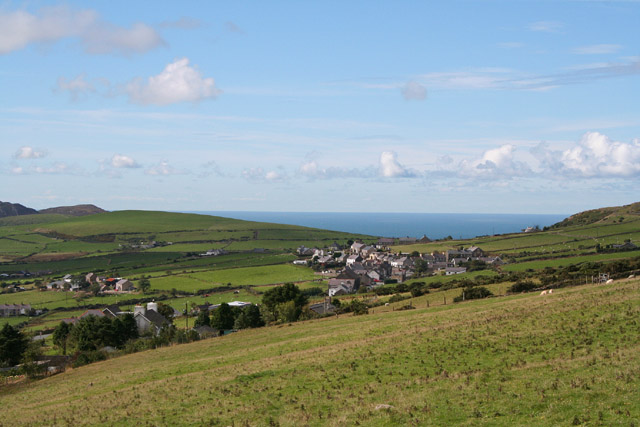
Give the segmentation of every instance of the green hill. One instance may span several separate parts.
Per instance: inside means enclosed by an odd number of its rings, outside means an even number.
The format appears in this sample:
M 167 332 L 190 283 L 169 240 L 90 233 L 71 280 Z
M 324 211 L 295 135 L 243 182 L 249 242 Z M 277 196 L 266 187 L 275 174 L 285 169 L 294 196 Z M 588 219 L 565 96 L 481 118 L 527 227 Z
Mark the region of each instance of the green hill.
M 554 224 L 550 228 L 555 229 L 574 226 L 588 225 L 600 222 L 607 222 L 607 220 L 614 222 L 624 222 L 624 215 L 630 215 L 636 217 L 640 216 L 640 202 L 618 207 L 607 207 L 585 211 L 571 216 L 558 223 Z
M 276 252 L 290 251 L 301 245 L 312 246 L 326 246 L 337 240 L 343 243 L 350 239 L 371 237 L 356 234 L 328 231 L 304 227 L 254 222 L 204 215 L 148 211 L 116 211 L 77 217 L 48 214 L 31 215 L 0 220 L 0 258 L 28 264 L 31 270 L 50 269 L 52 261 L 83 259 L 80 264 L 86 264 L 86 258 L 134 251 L 136 257 L 141 258 L 156 252 L 169 253 L 168 257 L 173 259 L 180 254 L 205 252 L 210 249 L 222 248 L 231 252 L 249 251 L 258 248 Z M 12 267 L 4 265 L 0 270 L 10 271 Z M 44 262 L 48 265 L 37 265 Z
M 351 317 L 346 316 L 243 331 L 220 338 L 124 356 L 72 370 L 41 381 L 0 387 L 1 422 L 11 425 L 137 425 L 397 425 L 633 425 L 640 417 L 640 280 L 626 280 L 607 285 L 561 289 L 549 296 L 527 294 L 435 307 Z

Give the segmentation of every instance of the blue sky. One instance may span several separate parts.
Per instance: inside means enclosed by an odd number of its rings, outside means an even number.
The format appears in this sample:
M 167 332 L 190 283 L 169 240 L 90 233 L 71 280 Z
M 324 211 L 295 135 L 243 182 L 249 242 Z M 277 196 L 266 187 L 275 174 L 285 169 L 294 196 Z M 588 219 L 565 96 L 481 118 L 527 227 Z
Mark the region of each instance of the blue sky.
M 480 1 L 332 2 L 64 2 L 0 2 L 0 199 L 38 208 L 91 202 L 106 209 L 304 211 L 571 213 L 597 207 L 640 201 L 640 2 L 632 1 Z

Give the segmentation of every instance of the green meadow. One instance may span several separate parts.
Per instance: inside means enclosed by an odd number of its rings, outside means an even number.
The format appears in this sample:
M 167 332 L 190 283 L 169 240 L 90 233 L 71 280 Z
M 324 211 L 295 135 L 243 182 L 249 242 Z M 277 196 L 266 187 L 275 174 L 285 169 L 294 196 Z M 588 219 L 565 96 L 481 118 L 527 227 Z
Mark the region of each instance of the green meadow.
M 564 288 L 549 296 L 526 294 L 357 316 L 347 315 L 243 331 L 222 337 L 123 356 L 81 367 L 43 380 L 0 387 L 2 422 L 8 425 L 195 425 L 444 425 L 633 425 L 640 417 L 640 280 L 626 280 L 607 285 Z

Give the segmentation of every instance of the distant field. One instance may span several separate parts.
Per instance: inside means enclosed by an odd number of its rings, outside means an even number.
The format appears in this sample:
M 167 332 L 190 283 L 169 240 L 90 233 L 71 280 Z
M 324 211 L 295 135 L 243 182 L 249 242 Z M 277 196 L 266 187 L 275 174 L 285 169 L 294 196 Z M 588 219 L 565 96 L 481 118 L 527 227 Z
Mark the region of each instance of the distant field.
M 640 419 L 640 329 L 636 327 L 640 309 L 640 281 L 624 281 L 609 285 L 566 288 L 549 297 L 527 294 L 403 311 L 371 314 L 357 317 L 345 316 L 238 332 L 224 337 L 134 354 L 74 369 L 45 380 L 0 389 L 3 422 L 12 425 L 41 424 L 204 424 L 359 425 L 630 425 Z
M 199 273 L 177 274 L 165 277 L 154 278 L 152 282 L 153 289 L 162 290 L 170 290 L 174 288 L 186 291 L 196 291 L 200 289 L 207 289 L 214 288 L 218 286 L 226 286 L 229 282 L 233 286 L 239 286 L 269 284 L 311 280 L 315 278 L 313 272 L 309 269 L 305 267 L 299 267 L 291 265 L 271 265 L 273 266 L 251 267 L 218 270 Z
M 607 253 L 573 257 L 561 258 L 524 262 L 513 264 L 504 265 L 502 270 L 509 271 L 524 271 L 529 269 L 538 270 L 548 267 L 558 267 L 585 262 L 611 261 L 611 260 L 631 258 L 640 256 L 640 251 L 629 251 L 631 252 Z

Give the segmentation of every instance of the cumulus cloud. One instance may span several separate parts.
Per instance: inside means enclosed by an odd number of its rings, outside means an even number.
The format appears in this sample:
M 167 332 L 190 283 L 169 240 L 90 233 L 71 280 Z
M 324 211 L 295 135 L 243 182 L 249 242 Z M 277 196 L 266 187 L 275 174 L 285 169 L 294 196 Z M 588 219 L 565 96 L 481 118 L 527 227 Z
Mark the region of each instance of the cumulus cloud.
M 595 132 L 587 132 L 577 144 L 563 151 L 550 150 L 546 144 L 540 144 L 530 151 L 537 158 L 542 169 L 546 171 L 587 178 L 598 177 L 631 177 L 640 175 L 640 140 L 636 139 L 630 143 L 613 141 L 605 135 Z
M 112 167 L 120 169 L 121 168 L 139 168 L 140 166 L 133 158 L 125 155 L 115 154 L 112 158 L 110 163 Z
M 332 179 L 355 178 L 365 178 L 374 176 L 373 167 L 360 169 L 356 168 L 332 167 L 325 168 L 321 167 L 316 160 L 309 160 L 300 166 L 297 172 L 298 174 L 305 177 L 310 180 L 321 179 Z
M 398 162 L 396 153 L 391 151 L 386 151 L 381 154 L 379 162 L 379 175 L 386 178 L 407 177 L 414 177 L 416 174 L 406 168 Z
M 525 163 L 514 160 L 515 145 L 506 144 L 497 148 L 488 150 L 484 152 L 481 158 L 473 160 L 464 160 L 459 163 L 459 171 L 460 175 L 468 177 L 494 179 L 507 179 L 519 176 L 523 176 L 531 173 L 529 166 Z
M 75 38 L 80 40 L 86 52 L 94 54 L 115 53 L 127 54 L 144 52 L 160 46 L 164 43 L 160 35 L 152 28 L 142 23 L 136 23 L 130 28 L 119 27 L 102 21 L 97 12 L 90 10 L 74 10 L 65 6 L 42 8 L 33 14 L 23 10 L 8 12 L 0 12 L 0 55 L 21 49 L 32 43 L 52 43 L 65 38 Z
M 56 87 L 56 91 L 63 92 L 68 92 L 72 100 L 75 101 L 86 95 L 86 94 L 91 92 L 95 92 L 95 87 L 90 83 L 85 80 L 85 74 L 81 74 L 73 79 L 68 80 L 62 76 L 58 78 Z
M 13 157 L 16 159 L 36 159 L 41 158 L 46 156 L 46 153 L 43 151 L 39 151 L 29 146 L 24 146 L 19 148 L 16 152 Z
M 160 74 L 148 78 L 146 82 L 139 78 L 132 81 L 126 86 L 126 92 L 129 96 L 131 102 L 144 105 L 165 105 L 182 102 L 197 102 L 209 98 L 215 98 L 221 91 L 217 89 L 213 78 L 203 78 L 201 73 L 195 68 L 190 66 L 188 58 L 182 58 L 168 64 Z
M 272 183 L 279 182 L 284 182 L 289 178 L 283 170 L 278 171 L 274 170 L 266 171 L 263 168 L 259 167 L 255 168 L 244 169 L 242 172 L 242 176 L 246 179 L 251 181 L 272 182 Z
M 166 161 L 163 161 L 158 164 L 151 167 L 145 171 L 146 174 L 154 176 L 168 176 L 172 175 L 183 174 L 184 172 L 176 169 L 172 166 Z
M 427 90 L 423 85 L 416 81 L 409 81 L 402 89 L 402 94 L 405 100 L 423 100 L 427 98 Z

